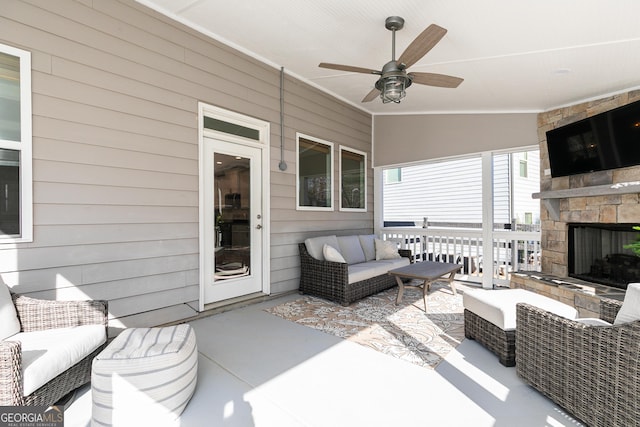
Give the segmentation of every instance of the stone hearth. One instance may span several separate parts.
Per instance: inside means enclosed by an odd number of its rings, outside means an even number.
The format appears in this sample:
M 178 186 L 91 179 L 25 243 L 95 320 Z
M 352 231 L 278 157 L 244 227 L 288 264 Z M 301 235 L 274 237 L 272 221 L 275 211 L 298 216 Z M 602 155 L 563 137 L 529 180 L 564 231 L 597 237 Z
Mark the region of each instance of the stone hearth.
M 624 290 L 603 285 L 584 281 L 572 278 L 560 278 L 555 276 L 534 272 L 519 272 L 511 275 L 510 287 L 524 289 L 541 294 L 560 301 L 574 307 L 578 310 L 580 317 L 599 317 L 599 301 L 601 297 L 616 299 L 622 301 L 625 294 Z

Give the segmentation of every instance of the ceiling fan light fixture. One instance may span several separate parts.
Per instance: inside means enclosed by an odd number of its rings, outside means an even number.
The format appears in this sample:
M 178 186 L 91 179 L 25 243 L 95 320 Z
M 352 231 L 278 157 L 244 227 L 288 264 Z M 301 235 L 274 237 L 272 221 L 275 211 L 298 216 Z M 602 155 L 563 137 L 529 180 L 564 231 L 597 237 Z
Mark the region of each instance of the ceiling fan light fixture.
M 384 104 L 391 102 L 398 103 L 406 96 L 406 88 L 410 86 L 412 81 L 410 77 L 403 73 L 399 73 L 392 75 L 387 75 L 378 80 L 376 87 L 380 92 L 380 98 Z
M 390 102 L 399 103 L 406 95 L 405 84 L 404 79 L 400 78 L 387 78 L 383 83 L 383 89 L 380 96 L 384 104 Z

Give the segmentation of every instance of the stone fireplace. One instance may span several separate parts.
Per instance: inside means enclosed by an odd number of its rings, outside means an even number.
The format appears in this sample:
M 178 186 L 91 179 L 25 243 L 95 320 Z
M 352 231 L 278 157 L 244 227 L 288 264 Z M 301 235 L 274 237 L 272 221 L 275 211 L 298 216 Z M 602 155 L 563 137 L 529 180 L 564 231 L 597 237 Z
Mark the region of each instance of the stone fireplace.
M 541 182 L 540 190 L 541 206 L 542 255 L 541 260 L 542 272 L 564 278 L 568 277 L 568 223 L 617 224 L 640 224 L 640 185 L 632 185 L 640 181 L 640 166 L 556 178 L 552 178 L 546 171 L 550 168 L 546 143 L 546 131 L 597 114 L 640 100 L 640 90 L 611 97 L 543 113 L 538 116 L 538 134 L 540 142 Z M 612 188 L 617 183 L 619 188 Z
M 569 224 L 595 224 L 604 225 L 629 224 L 640 225 L 640 166 L 595 172 L 564 177 L 552 178 L 549 173 L 550 167 L 547 148 L 546 131 L 640 100 L 640 90 L 630 92 L 542 113 L 538 117 L 538 133 L 540 144 L 541 181 L 540 192 L 534 196 L 541 200 L 541 277 L 547 277 L 546 283 L 567 284 L 568 288 L 577 287 L 578 291 L 588 289 L 588 293 L 596 295 L 607 292 L 607 286 L 590 286 L 590 281 L 574 280 L 569 273 Z M 523 287 L 538 291 L 537 286 L 530 283 L 525 284 L 520 276 L 512 280 L 512 287 Z M 557 297 L 558 289 L 545 289 L 541 293 Z M 580 310 L 577 303 L 566 299 L 575 299 L 575 296 L 566 295 L 559 299 L 572 303 Z M 592 306 L 590 310 L 581 310 L 587 314 L 597 314 L 596 306 Z M 620 299 L 620 292 L 611 292 Z

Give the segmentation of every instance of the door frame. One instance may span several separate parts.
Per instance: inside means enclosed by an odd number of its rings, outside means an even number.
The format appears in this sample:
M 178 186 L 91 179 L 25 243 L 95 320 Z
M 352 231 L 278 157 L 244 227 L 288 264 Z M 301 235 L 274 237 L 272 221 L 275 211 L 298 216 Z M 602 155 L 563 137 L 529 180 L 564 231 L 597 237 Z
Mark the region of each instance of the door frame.
M 204 151 L 204 143 L 205 137 L 261 149 L 262 174 L 261 178 L 262 206 L 262 237 L 261 258 L 262 270 L 261 274 L 262 294 L 270 295 L 270 162 L 270 123 L 265 121 L 231 111 L 205 103 L 198 102 L 198 130 L 199 198 L 199 293 L 199 311 L 205 311 L 205 287 L 207 282 L 204 267 L 206 260 L 207 250 L 204 237 L 205 233 L 205 220 L 206 207 L 204 201 L 205 196 L 204 189 L 205 172 Z M 258 139 L 253 139 L 219 131 L 204 128 L 204 116 L 258 131 Z

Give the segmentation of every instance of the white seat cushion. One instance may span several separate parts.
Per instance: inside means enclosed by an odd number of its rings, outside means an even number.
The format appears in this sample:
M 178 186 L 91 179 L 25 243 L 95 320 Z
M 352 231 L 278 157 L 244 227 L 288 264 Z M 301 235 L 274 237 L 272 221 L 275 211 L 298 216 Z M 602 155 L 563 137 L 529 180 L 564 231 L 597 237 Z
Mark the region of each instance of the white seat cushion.
M 463 296 L 463 302 L 464 308 L 470 311 L 497 326 L 503 330 L 515 330 L 516 326 L 516 305 L 519 303 L 526 303 L 543 309 L 569 319 L 575 319 L 579 313 L 575 308 L 561 302 L 536 293 L 520 289 L 493 290 L 477 289 L 473 289 L 465 292 Z
M 592 326 L 612 326 L 612 324 L 601 319 L 597 318 L 579 318 L 574 320 L 576 321 L 576 322 Z
M 52 329 L 42 331 L 24 332 L 14 335 L 7 340 L 21 342 L 22 350 L 22 361 L 24 392 L 25 396 L 29 395 L 45 384 L 83 359 L 106 341 L 106 333 L 104 325 L 87 325 L 75 327 Z
M 354 283 L 387 273 L 391 269 L 402 267 L 410 264 L 410 260 L 404 256 L 403 258 L 390 260 L 372 261 L 351 265 L 348 266 L 348 284 Z
M 640 283 L 630 283 L 627 288 L 623 304 L 618 313 L 614 321 L 614 325 L 617 325 L 633 321 L 640 320 Z
M 0 282 L 0 340 L 4 339 L 20 332 L 21 328 L 13 302 L 10 293 L 9 289 L 4 283 Z

